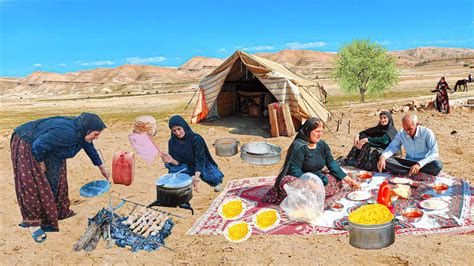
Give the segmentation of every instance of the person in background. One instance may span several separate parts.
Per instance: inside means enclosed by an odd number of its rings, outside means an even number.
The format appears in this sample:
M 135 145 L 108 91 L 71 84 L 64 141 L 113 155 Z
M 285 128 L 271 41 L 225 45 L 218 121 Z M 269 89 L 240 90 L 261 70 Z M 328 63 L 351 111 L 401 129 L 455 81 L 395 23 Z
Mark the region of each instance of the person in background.
M 354 145 L 346 158 L 338 158 L 338 161 L 343 165 L 347 165 L 370 171 L 377 171 L 377 165 L 380 155 L 393 139 L 397 133 L 391 113 L 387 111 L 384 111 L 379 114 L 379 122 L 377 126 L 366 129 L 355 136 L 354 141 Z
M 288 150 L 282 170 L 277 177 L 274 185 L 263 198 L 261 202 L 268 203 L 279 204 L 287 195 L 284 189 L 284 185 L 292 182 L 298 179 L 305 173 L 309 172 L 318 176 L 322 181 L 325 186 L 326 197 L 333 195 L 342 190 L 342 182 L 346 183 L 351 187 L 355 189 L 360 188 L 360 184 L 348 176 L 344 172 L 333 158 L 330 148 L 325 141 L 321 140 L 324 130 L 324 122 L 318 118 L 314 117 L 307 120 L 298 131 L 297 135 Z M 329 175 L 323 174 L 322 169 L 326 166 L 330 173 Z
M 204 139 L 198 134 L 193 132 L 185 120 L 180 115 L 175 115 L 169 119 L 169 127 L 171 131 L 171 137 L 168 143 L 168 153 L 163 153 L 160 155 L 165 165 L 169 169 L 169 173 L 174 173 L 186 168 L 186 173 L 192 176 L 194 189 L 199 193 L 199 182 L 202 180 L 214 188 L 215 193 L 223 190 L 221 185 L 224 176 L 218 168 L 217 164 L 213 159 L 208 149 Z
M 438 175 L 442 169 L 443 165 L 437 158 L 439 157 L 437 142 L 433 132 L 429 129 L 418 124 L 418 119 L 416 115 L 407 115 L 402 118 L 403 129 L 398 132 L 394 139 L 384 151 L 380 157 L 377 166 L 379 171 L 387 170 L 389 172 L 393 174 L 403 174 L 414 175 L 420 172 L 432 175 Z M 407 152 L 405 158 L 393 157 L 391 156 L 399 150 L 403 146 Z
M 438 83 L 435 88 L 436 89 L 431 92 L 437 92 L 436 96 L 435 105 L 435 109 L 439 112 L 447 114 L 450 113 L 449 99 L 447 90 L 451 90 L 444 77 L 441 77 L 440 81 Z
M 29 122 L 15 128 L 11 138 L 11 154 L 17 199 L 23 220 L 20 227 L 29 227 L 33 238 L 36 242 L 40 243 L 46 240 L 46 232 L 59 231 L 58 221 L 76 215 L 70 208 L 70 201 L 68 195 L 66 160 L 75 156 L 82 148 L 92 161 L 94 165 L 98 167 L 105 178 L 109 179 L 109 172 L 106 168 L 93 144 L 93 140 L 97 139 L 106 126 L 97 114 L 83 113 L 76 117 L 57 116 Z

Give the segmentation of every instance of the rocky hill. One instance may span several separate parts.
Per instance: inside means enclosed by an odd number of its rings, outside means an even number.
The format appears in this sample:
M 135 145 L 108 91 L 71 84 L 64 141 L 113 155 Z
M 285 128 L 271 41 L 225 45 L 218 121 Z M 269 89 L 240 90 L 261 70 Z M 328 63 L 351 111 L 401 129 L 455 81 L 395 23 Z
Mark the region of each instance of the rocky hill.
M 190 59 L 179 68 L 163 67 L 144 65 L 124 65 L 114 68 L 100 68 L 63 74 L 46 72 L 34 72 L 23 78 L 0 78 L 0 87 L 7 97 L 40 97 L 85 95 L 110 94 L 116 95 L 162 93 L 193 90 L 200 79 L 209 73 L 222 63 L 224 59 L 197 56 Z M 474 49 L 425 47 L 406 50 L 389 52 L 396 57 L 399 68 L 423 68 L 441 65 L 445 66 L 450 65 L 470 66 L 474 65 Z M 274 53 L 258 53 L 257 55 L 280 63 L 301 74 L 315 80 L 327 79 L 332 71 L 337 54 L 333 53 L 304 50 L 284 50 Z

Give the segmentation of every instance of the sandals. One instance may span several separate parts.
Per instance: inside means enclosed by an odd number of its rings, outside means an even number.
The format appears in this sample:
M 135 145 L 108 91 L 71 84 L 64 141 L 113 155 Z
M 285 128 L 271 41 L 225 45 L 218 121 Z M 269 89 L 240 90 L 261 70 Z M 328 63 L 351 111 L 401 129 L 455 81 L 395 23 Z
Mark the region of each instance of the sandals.
M 38 229 L 32 233 L 31 234 L 36 243 L 40 243 L 44 242 L 47 238 L 47 236 L 43 229 L 40 228 Z

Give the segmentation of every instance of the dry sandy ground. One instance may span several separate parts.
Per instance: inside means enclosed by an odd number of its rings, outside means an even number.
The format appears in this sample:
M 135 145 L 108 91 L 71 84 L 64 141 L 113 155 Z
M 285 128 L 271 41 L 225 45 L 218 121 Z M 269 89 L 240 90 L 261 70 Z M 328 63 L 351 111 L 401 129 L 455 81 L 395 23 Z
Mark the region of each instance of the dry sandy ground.
M 46 103 L 32 102 L 28 104 L 6 103 L 2 104 L 4 118 L 8 118 L 2 125 L 2 134 L 4 138 L 0 144 L 0 179 L 4 192 L 0 195 L 1 219 L 0 245 L 3 251 L 0 260 L 4 265 L 25 264 L 157 264 L 165 263 L 180 264 L 360 264 L 447 264 L 466 265 L 474 262 L 474 235 L 397 236 L 395 244 L 385 249 L 373 251 L 355 249 L 349 245 L 347 236 L 253 236 L 244 243 L 234 244 L 229 242 L 222 236 L 190 236 L 184 234 L 207 209 L 217 195 L 209 186 L 201 186 L 201 193 L 195 193 L 191 202 L 196 212 L 193 217 L 185 210 L 171 209 L 176 213 L 183 215 L 186 219 L 179 219 L 166 244 L 178 252 L 173 252 L 163 249 L 153 253 L 144 252 L 132 253 L 128 250 L 116 247 L 107 250 L 102 240 L 97 249 L 89 253 L 72 251 L 72 246 L 84 232 L 88 218 L 108 204 L 107 196 L 88 199 L 79 196 L 79 188 L 86 183 L 102 177 L 83 152 L 68 161 L 69 194 L 76 216 L 60 222 L 61 232 L 49 233 L 47 241 L 42 244 L 35 244 L 27 230 L 18 227 L 21 217 L 16 201 L 7 136 L 17 122 L 26 119 L 28 114 L 46 115 L 79 112 L 79 110 L 95 111 L 102 114 L 119 111 L 125 115 L 133 110 L 144 114 L 173 113 L 189 114 L 189 110 L 183 113 L 182 108 L 188 101 L 189 95 L 169 95 L 101 100 Z M 421 123 L 434 131 L 437 137 L 441 156 L 446 172 L 473 182 L 474 162 L 474 141 L 473 112 L 455 110 L 451 115 L 442 115 L 432 111 L 419 113 Z M 270 138 L 266 120 L 237 116 L 233 116 L 217 121 L 193 126 L 206 140 L 213 155 L 212 143 L 220 137 L 235 137 L 243 143 L 265 139 L 286 149 L 292 141 L 288 137 Z M 360 105 L 332 110 L 337 117 L 345 113 L 340 131 L 335 133 L 335 121 L 330 122 L 323 137 L 329 143 L 335 157 L 348 153 L 353 134 L 377 123 L 376 110 L 390 106 L 384 103 L 366 105 Z M 166 171 L 159 160 L 149 165 L 137 157 L 135 182 L 129 187 L 112 185 L 113 203 L 118 203 L 117 196 L 147 204 L 156 199 L 154 181 Z M 110 168 L 112 155 L 119 150 L 132 150 L 127 138 L 132 129 L 132 121 L 122 122 L 114 116 L 105 120 L 109 126 L 95 145 L 101 150 Z M 276 175 L 283 162 L 270 166 L 253 166 L 243 162 L 238 155 L 228 158 L 213 156 L 225 174 L 225 180 L 259 176 Z M 166 122 L 166 116 L 158 119 L 159 134 L 154 139 L 158 146 L 165 150 L 169 132 Z M 402 114 L 395 114 L 396 125 L 399 129 Z M 346 124 L 350 119 L 353 126 L 349 135 Z M 118 211 L 123 214 L 128 210 L 127 204 Z M 450 135 L 454 129 L 458 133 Z

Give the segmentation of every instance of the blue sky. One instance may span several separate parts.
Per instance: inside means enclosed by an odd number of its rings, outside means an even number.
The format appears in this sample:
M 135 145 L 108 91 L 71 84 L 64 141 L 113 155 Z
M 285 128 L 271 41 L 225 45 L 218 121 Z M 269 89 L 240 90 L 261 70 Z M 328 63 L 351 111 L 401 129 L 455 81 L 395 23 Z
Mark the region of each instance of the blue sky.
M 25 76 L 34 71 L 68 72 L 101 67 L 114 67 L 125 64 L 143 64 L 163 66 L 179 66 L 195 55 L 225 58 L 238 49 L 250 52 L 274 52 L 285 49 L 304 49 L 336 52 L 343 45 L 354 39 L 368 39 L 378 42 L 389 50 L 400 50 L 424 46 L 474 48 L 473 0 L 424 1 L 408 0 L 397 1 L 379 0 L 339 1 L 335 0 L 317 1 L 249 1 L 245 0 L 233 1 L 146 1 L 142 0 L 132 1 L 79 1 L 0 0 L 0 76 Z

